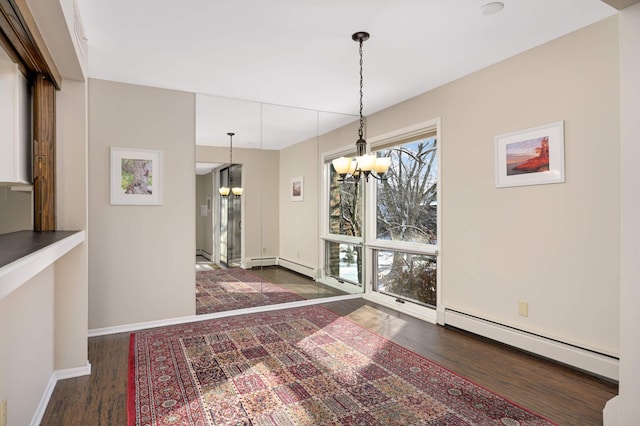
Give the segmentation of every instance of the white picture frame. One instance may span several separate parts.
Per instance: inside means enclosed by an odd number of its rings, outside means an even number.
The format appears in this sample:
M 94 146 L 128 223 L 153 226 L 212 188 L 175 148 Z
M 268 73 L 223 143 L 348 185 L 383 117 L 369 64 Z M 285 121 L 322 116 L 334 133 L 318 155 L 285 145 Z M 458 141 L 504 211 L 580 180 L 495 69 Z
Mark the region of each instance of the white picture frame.
M 528 185 L 535 185 L 565 182 L 564 161 L 564 121 L 559 121 L 552 123 L 501 135 L 495 136 L 495 184 L 497 188 Z
M 162 152 L 157 150 L 111 147 L 110 180 L 110 205 L 162 205 Z
M 304 200 L 304 178 L 301 176 L 291 178 L 290 191 L 290 200 L 296 202 Z

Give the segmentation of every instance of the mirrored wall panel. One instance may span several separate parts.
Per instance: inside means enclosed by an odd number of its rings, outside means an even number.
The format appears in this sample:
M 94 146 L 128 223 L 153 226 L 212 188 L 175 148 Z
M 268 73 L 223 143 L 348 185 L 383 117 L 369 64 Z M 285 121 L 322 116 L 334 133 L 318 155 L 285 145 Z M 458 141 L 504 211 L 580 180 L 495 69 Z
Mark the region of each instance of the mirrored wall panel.
M 348 294 L 340 288 L 322 283 L 317 279 L 323 275 L 320 238 L 323 209 L 321 197 L 324 175 L 319 144 L 319 135 L 354 121 L 357 116 L 323 113 L 313 110 L 203 95 L 196 95 L 196 263 L 196 298 L 197 314 L 203 314 Z M 234 183 L 242 187 L 238 194 L 233 192 Z

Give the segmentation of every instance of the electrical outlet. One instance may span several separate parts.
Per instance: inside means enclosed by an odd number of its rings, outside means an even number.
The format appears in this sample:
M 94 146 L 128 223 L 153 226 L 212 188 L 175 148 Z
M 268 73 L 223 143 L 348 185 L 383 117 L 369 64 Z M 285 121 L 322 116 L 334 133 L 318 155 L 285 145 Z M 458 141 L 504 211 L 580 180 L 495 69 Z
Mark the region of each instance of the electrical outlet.
M 0 426 L 7 426 L 8 422 L 7 421 L 7 401 L 3 399 L 0 403 Z
M 518 304 L 518 313 L 519 315 L 524 317 L 528 317 L 528 302 L 526 301 L 519 301 Z

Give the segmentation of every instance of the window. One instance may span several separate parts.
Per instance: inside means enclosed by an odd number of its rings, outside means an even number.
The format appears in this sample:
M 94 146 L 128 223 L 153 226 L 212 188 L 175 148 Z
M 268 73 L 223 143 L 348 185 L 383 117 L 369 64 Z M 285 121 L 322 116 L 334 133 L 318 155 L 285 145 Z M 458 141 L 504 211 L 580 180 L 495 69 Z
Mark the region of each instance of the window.
M 370 211 L 367 215 L 369 229 L 367 247 L 371 256 L 371 290 L 374 296 L 403 304 L 408 302 L 403 309 L 424 307 L 433 308 L 437 307 L 437 295 L 438 199 L 438 150 L 436 132 L 424 130 L 409 136 L 404 135 L 393 140 L 381 140 L 375 148 L 376 155 L 389 157 L 391 166 L 384 180 L 376 180 L 371 189 L 371 201 L 368 205 Z
M 332 166 L 329 158 L 324 164 L 327 188 L 326 194 L 328 211 L 328 222 L 324 234 L 324 277 L 340 285 L 354 286 L 361 291 L 363 287 L 363 254 L 363 205 L 364 181 L 356 182 L 351 180 L 342 182 Z M 350 289 L 343 289 L 350 292 Z
M 436 256 L 387 250 L 374 250 L 375 270 L 377 274 L 374 281 L 376 286 L 375 291 L 415 303 L 432 307 L 436 307 L 437 275 Z
M 438 186 L 436 138 L 434 136 L 420 139 L 378 151 L 378 156 L 391 157 L 391 166 L 384 180 L 377 181 L 376 194 L 376 239 L 416 243 L 433 245 L 437 244 L 437 194 Z
M 369 299 L 392 306 L 403 306 L 402 310 L 434 322 L 438 290 L 439 198 L 439 167 L 437 129 L 438 121 L 421 123 L 369 141 L 370 151 L 380 157 L 390 157 L 390 167 L 383 180 L 369 178 L 369 183 L 362 177 L 358 182 L 350 178 L 343 182 L 333 168 L 331 160 L 339 155 L 325 155 L 324 160 L 325 185 L 324 189 L 325 209 L 322 238 L 323 276 L 326 283 L 344 288 L 350 285 L 365 290 Z M 349 157 L 346 152 L 339 153 Z

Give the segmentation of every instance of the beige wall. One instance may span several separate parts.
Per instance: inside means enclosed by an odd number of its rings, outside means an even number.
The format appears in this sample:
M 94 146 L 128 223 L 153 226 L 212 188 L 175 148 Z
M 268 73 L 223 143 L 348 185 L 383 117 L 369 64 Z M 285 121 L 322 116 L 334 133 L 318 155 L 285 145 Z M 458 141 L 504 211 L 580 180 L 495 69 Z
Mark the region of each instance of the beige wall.
M 65 370 L 70 374 L 82 374 L 87 371 L 87 288 L 88 284 L 87 247 L 86 242 L 74 249 L 0 301 L 0 400 L 7 400 L 8 425 L 23 425 L 37 419 L 37 409 L 56 371 Z M 63 75 L 62 90 L 56 93 L 58 111 L 56 116 L 57 198 L 57 229 L 87 230 L 87 169 L 86 150 L 87 144 L 86 83 L 67 79 L 67 72 L 73 68 L 73 49 L 66 24 L 58 2 L 34 0 L 28 3 L 39 25 L 44 39 Z M 32 214 L 28 212 L 29 224 Z
M 279 151 L 252 149 L 239 149 L 233 148 L 233 164 L 242 164 L 242 179 L 244 192 L 241 198 L 242 203 L 243 249 L 245 260 L 279 256 L 278 225 L 279 209 L 278 203 L 279 195 Z M 228 148 L 204 146 L 196 146 L 196 157 L 198 162 L 225 163 L 229 155 Z M 214 198 L 213 203 L 219 202 L 219 198 Z M 217 189 L 213 189 L 215 197 Z
M 8 425 L 25 425 L 30 424 L 45 389 L 54 371 L 54 281 L 55 267 L 50 266 L 0 301 L 0 400 L 7 400 Z
M 313 138 L 280 151 L 280 164 L 287 166 L 280 169 L 279 201 L 280 207 L 279 222 L 280 232 L 279 236 L 280 244 L 279 256 L 284 259 L 317 269 L 319 260 L 318 254 L 319 193 L 319 179 L 318 138 Z M 290 197 L 291 189 L 291 178 L 302 176 L 304 185 L 303 201 L 291 201 Z
M 621 190 L 622 194 L 621 213 L 621 248 L 620 311 L 619 319 L 620 329 L 620 378 L 619 397 L 612 413 L 605 411 L 605 425 L 610 426 L 635 424 L 640 417 L 640 362 L 640 341 L 639 337 L 640 311 L 637 307 L 637 302 L 640 298 L 640 264 L 638 260 L 638 242 L 640 238 L 640 193 L 638 189 L 640 174 L 636 159 L 640 157 L 640 121 L 637 116 L 640 109 L 640 34 L 640 3 L 621 11 L 620 18 L 621 87 Z
M 370 138 L 429 119 L 441 118 L 442 301 L 445 307 L 613 355 L 618 353 L 619 266 L 619 134 L 617 21 L 614 17 L 524 53 L 368 117 L 366 134 Z M 494 179 L 494 136 L 552 122 L 565 121 L 565 141 L 566 183 L 559 184 L 496 189 Z M 529 318 L 518 316 L 518 300 L 529 301 Z M 322 144 L 321 151 L 336 148 Z
M 58 112 L 56 129 L 57 135 L 56 151 L 57 167 L 57 225 L 59 230 L 86 230 L 86 238 L 84 242 L 62 258 L 56 263 L 55 284 L 55 337 L 56 343 L 55 366 L 57 370 L 86 366 L 88 358 L 87 345 L 88 315 L 88 247 L 89 233 L 88 229 L 87 144 L 87 82 L 64 79 L 63 90 L 58 92 L 56 98 Z
M 89 243 L 89 328 L 93 329 L 195 314 L 195 270 L 194 266 L 195 224 L 193 210 L 195 195 L 195 95 L 187 93 L 98 80 L 89 80 L 89 222 L 92 228 Z M 133 206 L 109 205 L 110 146 L 161 150 L 163 155 L 163 183 L 162 206 Z
M 32 191 L 12 191 L 10 186 L 0 186 L 0 234 L 8 233 L 23 230 L 29 230 L 33 229 Z

